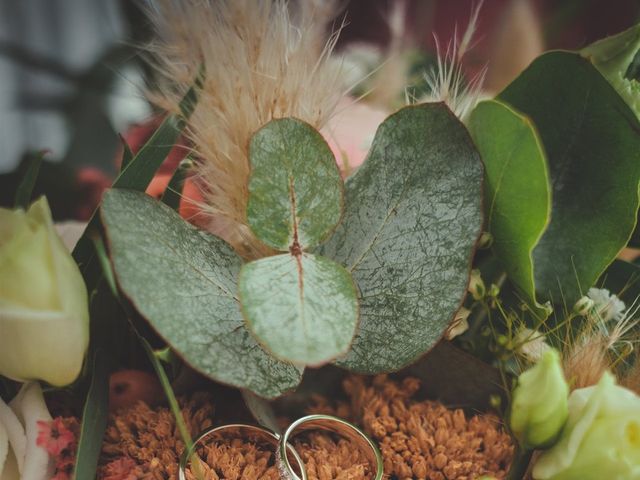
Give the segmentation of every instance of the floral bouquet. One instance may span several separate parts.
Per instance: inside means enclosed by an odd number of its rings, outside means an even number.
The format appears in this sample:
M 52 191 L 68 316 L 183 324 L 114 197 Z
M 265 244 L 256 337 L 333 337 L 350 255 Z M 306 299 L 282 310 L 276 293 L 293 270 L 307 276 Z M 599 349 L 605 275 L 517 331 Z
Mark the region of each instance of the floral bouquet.
M 14 209 L 0 209 L 0 479 L 326 479 L 640 479 L 640 372 L 638 310 L 640 263 L 618 258 L 623 249 L 640 246 L 636 225 L 640 200 L 640 25 L 576 52 L 552 51 L 539 56 L 503 90 L 491 95 L 481 89 L 483 72 L 469 79 L 461 68 L 480 10 L 474 10 L 468 30 L 443 51 L 415 88 L 403 95 L 392 86 L 409 82 L 412 56 L 396 50 L 372 68 L 363 52 L 335 54 L 336 32 L 327 43 L 324 33 L 332 14 L 318 2 L 164 1 L 150 11 L 159 39 L 147 52 L 163 79 L 150 95 L 167 113 L 147 142 L 132 151 L 125 143 L 120 173 L 69 252 L 52 221 L 46 198 L 30 199 L 40 160 L 35 157 L 19 187 Z M 178 143 L 186 154 L 164 162 Z M 361 99 L 347 96 L 359 88 Z

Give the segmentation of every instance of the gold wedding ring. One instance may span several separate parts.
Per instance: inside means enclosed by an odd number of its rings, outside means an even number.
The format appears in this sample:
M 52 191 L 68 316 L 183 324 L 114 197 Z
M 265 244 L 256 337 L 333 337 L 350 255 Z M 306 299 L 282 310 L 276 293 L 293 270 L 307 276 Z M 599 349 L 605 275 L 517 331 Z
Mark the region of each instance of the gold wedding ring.
M 194 439 L 193 445 L 184 451 L 181 457 L 179 465 L 179 480 L 187 480 L 186 473 L 186 468 L 199 445 L 206 441 L 240 439 L 248 441 L 258 445 L 269 445 L 279 455 L 279 442 L 280 436 L 266 429 L 260 427 L 242 424 L 229 424 L 207 430 Z M 303 463 L 298 454 L 291 445 L 287 445 L 287 450 L 288 454 L 282 456 L 287 459 L 287 465 L 290 465 L 290 458 L 293 458 L 301 475 L 301 480 L 307 480 L 307 476 Z M 296 479 L 300 479 L 296 474 Z
M 290 462 L 286 447 L 291 448 L 289 441 L 294 436 L 300 433 L 311 430 L 321 430 L 337 434 L 349 440 L 363 450 L 371 466 L 375 466 L 375 475 L 372 480 L 381 480 L 383 476 L 383 462 L 381 454 L 375 443 L 362 431 L 350 423 L 337 417 L 326 415 L 317 414 L 303 417 L 291 424 L 280 438 L 277 453 L 276 460 L 281 476 L 284 480 L 304 480 L 306 473 L 303 469 L 303 479 L 296 474 Z

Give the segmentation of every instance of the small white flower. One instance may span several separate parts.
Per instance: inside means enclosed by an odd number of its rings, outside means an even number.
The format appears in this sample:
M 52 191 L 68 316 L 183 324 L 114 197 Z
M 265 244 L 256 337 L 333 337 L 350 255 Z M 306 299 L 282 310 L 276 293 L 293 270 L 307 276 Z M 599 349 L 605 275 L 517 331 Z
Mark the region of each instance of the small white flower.
M 587 295 L 594 301 L 594 309 L 605 323 L 611 320 L 619 321 L 623 316 L 626 306 L 623 301 L 618 298 L 615 294 L 611 294 L 607 289 L 590 288 Z
M 516 346 L 516 353 L 533 363 L 537 362 L 543 355 L 547 351 L 551 348 L 546 342 L 546 338 L 545 335 L 535 330 L 527 328 L 521 328 L 516 334 L 514 338 L 514 342 Z

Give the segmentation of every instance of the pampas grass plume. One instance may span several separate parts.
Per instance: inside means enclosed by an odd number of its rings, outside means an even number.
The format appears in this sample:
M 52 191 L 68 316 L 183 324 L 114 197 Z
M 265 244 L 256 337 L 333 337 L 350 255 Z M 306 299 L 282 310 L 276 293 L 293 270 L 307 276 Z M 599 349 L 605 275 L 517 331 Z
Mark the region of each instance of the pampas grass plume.
M 203 218 L 197 223 L 230 243 L 239 254 L 249 259 L 269 255 L 269 250 L 251 232 L 246 221 L 247 187 L 249 173 L 248 144 L 253 133 L 272 119 L 292 116 L 308 122 L 317 129 L 321 129 L 332 115 L 341 96 L 340 65 L 329 58 L 337 37 L 333 35 L 326 41 L 325 30 L 334 13 L 330 3 L 311 0 L 300 2 L 297 8 L 284 0 L 160 0 L 151 7 L 151 14 L 159 39 L 149 49 L 153 64 L 161 78 L 154 100 L 166 110 L 177 112 L 180 99 L 192 84 L 200 68 L 205 69 L 205 78 L 196 108 L 187 124 L 187 131 L 197 159 L 194 171 L 201 185 L 204 201 L 200 207 Z

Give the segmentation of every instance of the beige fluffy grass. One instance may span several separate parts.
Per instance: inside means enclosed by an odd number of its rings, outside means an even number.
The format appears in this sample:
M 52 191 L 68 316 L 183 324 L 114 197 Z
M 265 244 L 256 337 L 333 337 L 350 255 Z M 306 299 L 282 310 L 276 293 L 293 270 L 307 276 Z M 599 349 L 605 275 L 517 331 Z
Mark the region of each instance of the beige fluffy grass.
M 577 336 L 566 341 L 563 350 L 563 366 L 566 377 L 573 389 L 596 385 L 606 370 L 616 373 L 621 384 L 640 393 L 640 357 L 636 358 L 634 365 L 627 369 L 618 368 L 627 361 L 630 355 L 639 344 L 637 331 L 640 320 L 637 316 L 640 309 L 640 298 L 626 312 L 621 318 L 604 322 L 597 312 L 587 315 L 585 325 Z
M 338 35 L 326 36 L 327 26 L 334 14 L 333 2 L 306 0 L 291 5 L 285 0 L 162 0 L 153 6 L 150 14 L 160 39 L 149 48 L 154 65 L 162 78 L 154 99 L 166 110 L 177 112 L 180 99 L 193 82 L 202 65 L 206 75 L 197 106 L 186 127 L 197 161 L 194 168 L 203 190 L 202 217 L 198 223 L 227 241 L 245 258 L 256 258 L 269 254 L 268 249 L 256 239 L 246 223 L 247 184 L 249 173 L 248 144 L 252 134 L 271 119 L 292 116 L 304 120 L 318 129 L 322 128 L 333 114 L 342 94 L 340 65 L 329 58 Z
M 429 93 L 419 100 L 422 102 L 444 102 L 456 115 L 460 120 L 465 121 L 481 97 L 484 78 L 486 69 L 484 68 L 470 79 L 465 78 L 463 65 L 465 57 L 473 45 L 472 41 L 476 31 L 483 0 L 481 0 L 473 9 L 467 26 L 461 38 L 458 37 L 456 26 L 453 38 L 444 50 L 436 36 L 434 36 L 437 53 L 437 64 L 425 74 L 425 80 L 429 88 Z

